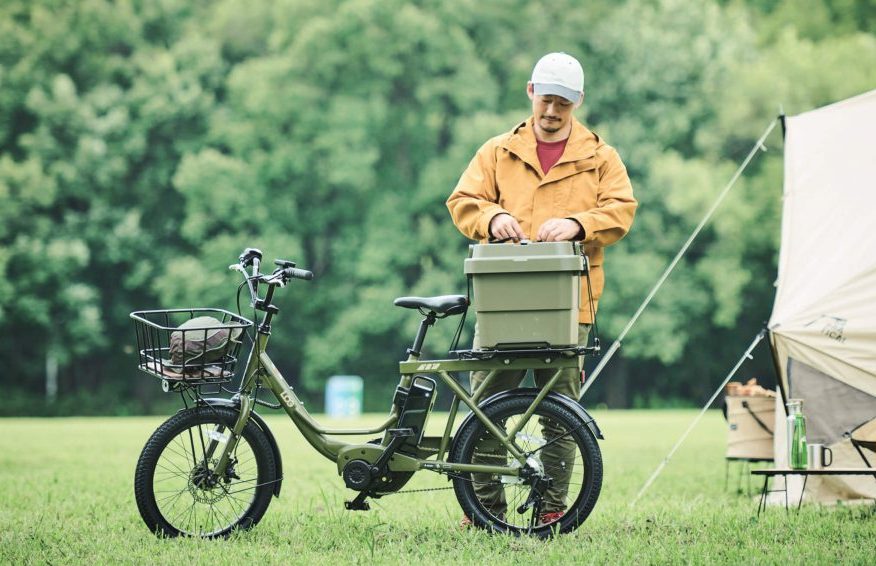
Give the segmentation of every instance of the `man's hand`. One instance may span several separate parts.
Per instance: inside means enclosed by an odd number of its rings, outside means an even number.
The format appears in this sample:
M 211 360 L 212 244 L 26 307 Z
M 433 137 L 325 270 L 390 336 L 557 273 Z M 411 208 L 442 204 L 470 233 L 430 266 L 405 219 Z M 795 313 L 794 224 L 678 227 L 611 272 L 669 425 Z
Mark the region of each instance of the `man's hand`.
M 516 242 L 527 238 L 516 219 L 508 213 L 499 213 L 491 219 L 489 227 L 490 233 L 495 240 L 511 240 Z
M 538 241 L 550 242 L 561 241 L 568 241 L 576 239 L 583 230 L 579 223 L 574 220 L 566 218 L 552 218 L 543 223 L 539 229 L 536 237 Z

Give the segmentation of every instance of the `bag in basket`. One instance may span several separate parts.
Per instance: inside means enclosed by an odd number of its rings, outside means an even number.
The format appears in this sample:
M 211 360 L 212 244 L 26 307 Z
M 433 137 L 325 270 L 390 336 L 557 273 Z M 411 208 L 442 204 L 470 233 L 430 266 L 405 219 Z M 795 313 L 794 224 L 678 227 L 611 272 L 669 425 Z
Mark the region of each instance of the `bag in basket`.
M 180 325 L 176 331 L 172 332 L 170 339 L 169 350 L 172 364 L 178 366 L 184 365 L 189 366 L 194 364 L 201 365 L 221 361 L 225 353 L 230 349 L 228 345 L 229 339 L 234 342 L 238 342 L 242 329 L 236 328 L 230 330 L 218 319 L 208 316 L 202 316 L 193 318 Z

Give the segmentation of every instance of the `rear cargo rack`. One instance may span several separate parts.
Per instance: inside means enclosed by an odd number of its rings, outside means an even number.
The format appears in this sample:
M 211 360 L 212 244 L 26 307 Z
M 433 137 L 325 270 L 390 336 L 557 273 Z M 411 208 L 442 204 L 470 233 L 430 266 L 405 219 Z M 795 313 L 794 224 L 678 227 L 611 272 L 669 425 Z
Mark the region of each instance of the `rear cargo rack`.
M 513 359 L 518 358 L 550 358 L 562 356 L 565 357 L 596 355 L 601 351 L 599 345 L 587 347 L 578 346 L 558 347 L 552 347 L 548 346 L 542 347 L 510 349 L 455 350 L 448 352 L 459 359 L 466 359 L 487 360 L 497 357 Z

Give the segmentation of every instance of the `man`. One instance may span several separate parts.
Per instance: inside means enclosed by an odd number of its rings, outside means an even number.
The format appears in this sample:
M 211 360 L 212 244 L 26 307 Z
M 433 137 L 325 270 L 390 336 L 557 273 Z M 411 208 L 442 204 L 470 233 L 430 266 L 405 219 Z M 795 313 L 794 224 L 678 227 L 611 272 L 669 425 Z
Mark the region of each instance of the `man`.
M 630 229 L 637 205 L 626 169 L 616 151 L 574 118 L 573 113 L 584 100 L 584 74 L 580 62 L 566 53 L 549 53 L 537 62 L 525 90 L 532 104 L 532 116 L 509 132 L 492 138 L 481 147 L 462 175 L 447 204 L 454 223 L 465 236 L 480 241 L 497 240 L 580 241 L 590 261 L 593 313 L 585 281 L 582 285 L 579 318 L 579 344 L 585 345 L 603 287 L 603 248 L 620 240 Z M 550 523 L 562 518 L 569 477 L 555 477 L 554 485 L 547 493 L 541 522 Z M 501 485 L 482 485 L 475 491 L 500 520 L 507 508 Z M 518 386 L 524 376 L 523 371 L 508 371 L 497 375 L 489 385 L 484 397 Z M 579 373 L 573 369 L 563 373 L 553 390 L 575 399 L 579 396 L 581 384 Z M 543 458 L 559 461 L 574 455 L 574 443 L 567 437 L 546 448 Z M 535 371 L 536 384 L 540 386 L 553 374 L 552 370 Z M 484 380 L 487 372 L 472 372 L 472 391 Z M 545 437 L 552 437 L 550 424 L 543 423 Z M 476 328 L 473 347 L 479 347 Z

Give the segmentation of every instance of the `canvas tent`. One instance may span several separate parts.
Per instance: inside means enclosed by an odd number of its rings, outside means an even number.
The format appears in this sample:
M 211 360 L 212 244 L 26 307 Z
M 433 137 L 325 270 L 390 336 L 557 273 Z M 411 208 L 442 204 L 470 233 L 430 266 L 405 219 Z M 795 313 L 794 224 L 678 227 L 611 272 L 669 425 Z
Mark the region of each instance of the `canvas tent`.
M 835 104 L 785 119 L 785 171 L 781 245 L 776 296 L 768 326 L 780 379 L 782 398 L 803 398 L 808 442 L 832 446 L 836 466 L 859 467 L 865 465 L 847 438 L 851 431 L 876 418 L 876 138 L 876 90 Z M 811 477 L 806 489 L 806 500 L 833 501 L 841 499 L 876 498 L 876 482 L 871 477 L 833 477 L 819 481 Z M 783 405 L 777 412 L 775 451 L 777 468 L 787 463 Z M 799 497 L 801 485 L 789 479 L 789 495 Z
M 852 432 L 876 428 L 876 142 L 876 89 L 845 101 L 781 120 L 785 131 L 785 178 L 783 196 L 782 236 L 776 296 L 768 327 L 781 393 L 776 399 L 774 449 L 775 467 L 788 466 L 784 400 L 802 398 L 808 422 L 807 442 L 824 444 L 832 448 L 836 467 L 865 468 L 865 464 L 848 439 Z M 774 127 L 772 121 L 605 355 L 582 389 L 582 398 L 703 227 L 716 210 Z M 876 481 L 870 476 L 814 476 L 805 483 L 807 501 L 876 500 Z M 758 335 L 632 501 L 633 506 L 650 487 L 678 449 L 766 333 L 766 329 Z M 787 498 L 799 501 L 804 483 L 800 476 L 788 476 Z M 784 494 L 773 493 L 771 503 L 785 503 Z

